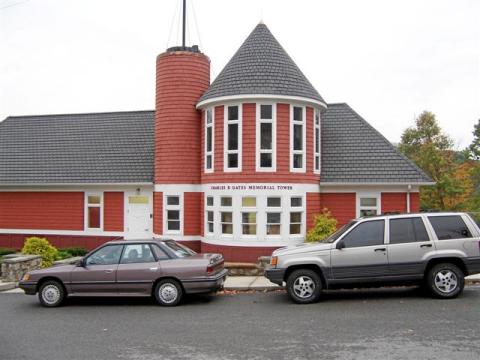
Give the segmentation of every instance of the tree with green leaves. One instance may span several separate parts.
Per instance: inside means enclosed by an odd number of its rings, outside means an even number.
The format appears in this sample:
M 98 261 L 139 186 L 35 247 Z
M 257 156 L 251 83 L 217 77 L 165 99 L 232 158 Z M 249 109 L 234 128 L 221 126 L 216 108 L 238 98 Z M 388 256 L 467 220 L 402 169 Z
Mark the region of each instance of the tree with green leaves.
M 424 110 L 418 117 L 415 122 L 415 126 L 409 128 L 404 131 L 399 146 L 399 150 L 403 153 L 422 169 L 435 181 L 436 185 L 423 188 L 421 194 L 421 209 L 451 210 L 458 205 L 450 200 L 463 193 L 462 184 L 453 175 L 455 171 L 455 165 L 454 161 L 455 153 L 452 149 L 453 145 L 453 141 L 447 135 L 443 133 L 433 113 Z
M 474 125 L 474 131 L 472 132 L 474 136 L 474 138 L 472 142 L 468 148 L 466 150 L 469 154 L 470 158 L 473 160 L 480 160 L 480 118 L 477 123 L 477 124 Z

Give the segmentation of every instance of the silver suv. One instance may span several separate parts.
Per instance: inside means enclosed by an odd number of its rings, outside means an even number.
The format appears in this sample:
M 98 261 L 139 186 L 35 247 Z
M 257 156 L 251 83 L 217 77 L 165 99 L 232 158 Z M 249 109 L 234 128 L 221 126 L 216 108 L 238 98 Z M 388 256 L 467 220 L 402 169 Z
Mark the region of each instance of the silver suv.
M 454 298 L 463 291 L 465 276 L 480 273 L 480 229 L 471 217 L 464 213 L 422 213 L 417 214 L 391 215 L 357 219 L 350 222 L 320 243 L 307 244 L 279 249 L 273 252 L 270 264 L 264 273 L 270 281 L 282 285 L 285 281 L 288 294 L 297 303 L 310 303 L 318 301 L 323 289 L 415 284 L 424 285 L 432 295 L 441 298 Z

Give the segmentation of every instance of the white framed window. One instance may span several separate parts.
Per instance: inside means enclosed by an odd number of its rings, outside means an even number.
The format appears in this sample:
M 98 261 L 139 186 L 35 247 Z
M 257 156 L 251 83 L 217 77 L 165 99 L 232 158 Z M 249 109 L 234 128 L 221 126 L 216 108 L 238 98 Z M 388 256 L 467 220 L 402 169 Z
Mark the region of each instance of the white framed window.
M 101 231 L 103 228 L 103 193 L 99 192 L 100 193 L 85 193 L 85 229 L 88 231 L 94 231 L 96 230 Z
M 303 197 L 299 196 L 292 196 L 290 199 L 290 203 L 289 226 L 289 235 L 301 235 L 303 226 Z
M 302 106 L 295 106 L 291 105 L 290 108 L 290 168 L 291 172 L 306 172 L 306 154 L 305 150 L 306 138 L 306 125 L 305 127 L 306 109 Z
M 233 222 L 233 201 L 231 196 L 220 196 L 220 226 L 222 235 L 233 236 L 233 229 L 234 231 Z
M 208 108 L 205 112 L 205 150 L 204 148 L 205 154 L 205 172 L 214 172 L 214 136 L 215 138 L 214 131 L 214 108 Z
M 279 196 L 268 196 L 266 206 L 266 229 L 265 236 L 270 237 L 281 236 L 282 228 L 281 230 L 282 210 L 282 198 Z
M 241 171 L 242 167 L 242 105 L 226 105 L 224 108 L 224 171 L 227 172 Z
M 320 164 L 321 158 L 320 160 L 321 148 L 321 137 L 320 116 L 320 112 L 317 108 L 314 111 L 314 135 L 313 133 L 314 139 L 314 146 L 313 152 L 314 154 L 314 173 L 320 174 Z
M 241 220 L 242 226 L 242 235 L 246 236 L 257 235 L 257 214 L 256 207 L 257 205 L 256 200 L 257 200 L 255 196 L 243 196 L 242 199 Z
M 256 171 L 276 171 L 276 105 L 271 103 L 258 103 L 256 106 Z
M 370 193 L 357 193 L 357 217 L 366 217 L 373 216 L 381 214 L 381 198 L 380 193 L 374 192 Z
M 212 196 L 207 196 L 206 199 L 206 233 L 209 234 L 214 234 L 215 224 L 215 220 L 214 201 L 214 197 Z
M 306 199 L 305 194 L 296 193 L 289 195 L 252 193 L 234 194 L 224 193 L 216 195 L 206 193 L 205 198 L 205 218 L 204 222 L 205 236 L 211 240 L 239 242 L 264 241 L 269 244 L 282 243 L 290 241 L 296 243 L 301 242 L 306 231 L 305 216 Z
M 166 195 L 164 202 L 164 217 L 165 233 L 172 234 L 181 234 L 182 230 L 182 196 L 178 195 Z

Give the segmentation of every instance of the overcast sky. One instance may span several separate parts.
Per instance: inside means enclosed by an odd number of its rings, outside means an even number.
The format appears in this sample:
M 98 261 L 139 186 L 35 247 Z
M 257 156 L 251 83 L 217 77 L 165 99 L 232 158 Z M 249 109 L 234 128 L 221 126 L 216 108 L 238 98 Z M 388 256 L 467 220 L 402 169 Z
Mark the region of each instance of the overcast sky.
M 414 116 L 425 110 L 434 112 L 443 129 L 455 140 L 458 149 L 471 143 L 473 126 L 480 118 L 480 0 L 403 0 L 399 1 L 349 0 L 189 0 L 189 44 L 199 43 L 202 51 L 211 58 L 212 81 L 259 21 L 263 19 L 272 32 L 327 102 L 347 102 L 392 142 L 398 142 L 403 130 L 413 124 Z M 0 0 L 0 120 L 10 115 L 93 112 L 154 109 L 155 56 L 169 47 L 180 43 L 179 23 L 180 0 L 140 0 L 132 1 L 110 0 Z

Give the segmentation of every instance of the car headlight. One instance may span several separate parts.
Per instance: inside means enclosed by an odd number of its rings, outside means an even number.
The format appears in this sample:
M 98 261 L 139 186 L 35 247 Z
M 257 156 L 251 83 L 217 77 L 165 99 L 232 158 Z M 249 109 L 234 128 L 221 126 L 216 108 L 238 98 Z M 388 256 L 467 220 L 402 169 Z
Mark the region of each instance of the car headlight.
M 277 256 L 272 256 L 270 261 L 270 265 L 273 266 L 277 266 L 278 258 Z
M 29 273 L 25 273 L 23 276 L 22 281 L 28 281 L 30 279 L 30 275 Z

